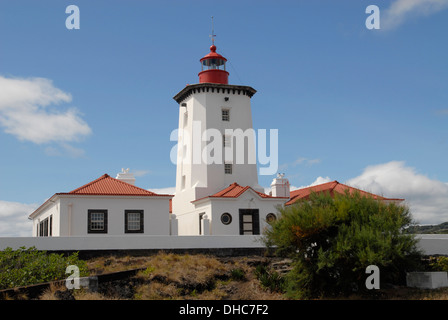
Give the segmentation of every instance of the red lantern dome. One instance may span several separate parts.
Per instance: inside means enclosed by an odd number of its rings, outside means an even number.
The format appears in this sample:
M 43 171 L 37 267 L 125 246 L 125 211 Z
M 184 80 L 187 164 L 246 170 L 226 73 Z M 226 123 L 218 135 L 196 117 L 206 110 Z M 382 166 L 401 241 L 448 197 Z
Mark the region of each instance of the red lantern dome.
M 212 45 L 210 48 L 210 53 L 200 59 L 202 70 L 199 74 L 199 83 L 211 83 L 228 84 L 228 76 L 229 74 L 226 70 L 225 66 L 227 59 L 222 56 L 216 52 L 216 46 Z

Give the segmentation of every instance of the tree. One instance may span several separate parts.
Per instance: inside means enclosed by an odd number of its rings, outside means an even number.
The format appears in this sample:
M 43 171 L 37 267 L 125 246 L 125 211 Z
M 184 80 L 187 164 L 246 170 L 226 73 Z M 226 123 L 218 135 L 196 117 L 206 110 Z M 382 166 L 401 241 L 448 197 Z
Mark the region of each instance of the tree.
M 381 283 L 403 283 L 406 272 L 417 267 L 422 257 L 416 246 L 417 242 L 413 235 L 404 233 L 404 229 L 413 223 L 408 207 L 392 203 L 388 204 L 357 193 L 331 196 L 329 194 L 315 193 L 307 200 L 300 201 L 290 206 L 279 208 L 280 216 L 264 233 L 264 240 L 267 246 L 275 248 L 278 255 L 291 257 L 293 261 L 293 268 L 287 277 L 287 292 L 291 297 L 302 298 L 347 294 L 356 291 L 367 291 L 365 285 L 367 265 L 379 266 Z

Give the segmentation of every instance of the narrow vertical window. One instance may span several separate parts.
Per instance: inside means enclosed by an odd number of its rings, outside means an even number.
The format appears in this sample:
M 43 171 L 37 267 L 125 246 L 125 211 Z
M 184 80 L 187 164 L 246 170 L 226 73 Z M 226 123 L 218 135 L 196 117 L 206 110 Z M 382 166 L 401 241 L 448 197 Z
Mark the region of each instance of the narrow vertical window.
M 223 147 L 231 147 L 231 135 L 223 135 Z
M 225 174 L 232 174 L 233 166 L 232 164 L 225 164 L 224 166 Z
M 230 110 L 228 109 L 222 109 L 222 121 L 230 121 Z

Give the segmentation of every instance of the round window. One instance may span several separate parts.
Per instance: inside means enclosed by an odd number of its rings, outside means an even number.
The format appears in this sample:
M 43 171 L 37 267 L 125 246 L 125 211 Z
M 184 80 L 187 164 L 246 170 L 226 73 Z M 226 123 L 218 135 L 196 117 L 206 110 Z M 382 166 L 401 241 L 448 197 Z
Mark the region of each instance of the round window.
M 232 220 L 232 216 L 228 213 L 223 213 L 221 216 L 221 222 L 225 225 L 226 225 L 230 224 Z
M 276 215 L 273 213 L 269 213 L 268 215 L 267 213 L 266 220 L 269 224 L 270 223 L 276 220 Z

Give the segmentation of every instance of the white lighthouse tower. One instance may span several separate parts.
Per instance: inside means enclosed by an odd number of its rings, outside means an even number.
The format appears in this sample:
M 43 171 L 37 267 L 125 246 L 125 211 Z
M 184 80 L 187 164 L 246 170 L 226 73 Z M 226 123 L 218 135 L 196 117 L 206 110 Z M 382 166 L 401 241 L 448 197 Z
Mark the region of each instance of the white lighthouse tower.
M 228 84 L 229 73 L 226 69 L 227 59 L 216 52 L 216 47 L 214 43 L 210 48 L 210 52 L 201 59 L 201 70 L 199 74 L 199 83 L 188 85 L 173 97 L 179 105 L 179 133 L 177 158 L 176 191 L 172 203 L 172 211 L 179 220 L 179 234 L 199 234 L 204 231 L 201 225 L 203 219 L 212 217 L 212 205 L 209 209 L 199 208 L 197 203 L 201 199 L 210 197 L 216 199 L 216 194 L 230 186 L 248 187 L 259 196 L 264 190 L 258 183 L 258 178 L 256 158 L 255 138 L 252 124 L 251 103 L 251 97 L 257 92 L 253 87 Z

